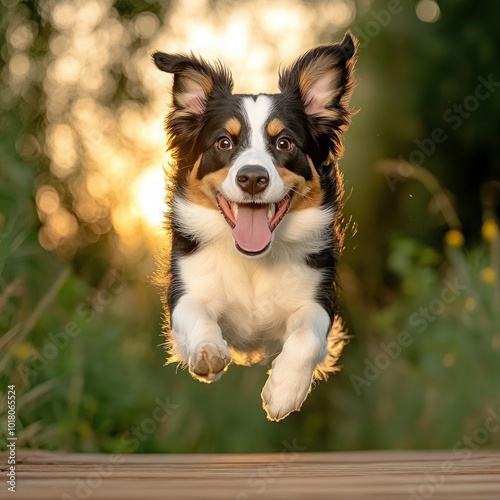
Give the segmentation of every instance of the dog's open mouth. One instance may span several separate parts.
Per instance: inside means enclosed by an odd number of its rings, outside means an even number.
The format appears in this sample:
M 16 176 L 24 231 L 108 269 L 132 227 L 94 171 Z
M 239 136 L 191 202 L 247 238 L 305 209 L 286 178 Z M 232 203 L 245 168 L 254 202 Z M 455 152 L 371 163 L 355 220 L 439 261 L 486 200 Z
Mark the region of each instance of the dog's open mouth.
M 216 193 L 216 199 L 220 211 L 231 228 L 236 247 L 243 253 L 250 255 L 257 255 L 265 251 L 271 243 L 272 233 L 280 223 L 290 208 L 292 197 L 291 193 L 287 194 L 282 200 L 276 203 L 263 204 L 253 203 L 247 203 L 243 204 L 232 202 L 223 197 L 220 193 Z

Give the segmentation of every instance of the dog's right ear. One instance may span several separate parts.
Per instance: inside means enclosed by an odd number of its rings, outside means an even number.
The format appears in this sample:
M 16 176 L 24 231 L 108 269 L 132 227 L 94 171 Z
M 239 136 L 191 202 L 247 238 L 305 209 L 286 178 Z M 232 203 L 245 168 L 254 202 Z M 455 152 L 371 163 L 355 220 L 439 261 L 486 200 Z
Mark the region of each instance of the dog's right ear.
M 190 115 L 194 117 L 202 115 L 205 111 L 207 102 L 213 94 L 220 93 L 224 94 L 231 93 L 233 86 L 233 80 L 228 70 L 219 62 L 212 66 L 207 63 L 202 59 L 198 57 L 179 54 L 168 54 L 161 52 L 155 52 L 152 56 L 155 64 L 162 71 L 174 74 L 173 93 L 173 104 L 177 113 Z
M 172 105 L 165 121 L 167 136 L 168 147 L 173 157 L 182 158 L 191 164 L 195 161 L 197 140 L 203 127 L 205 111 L 209 100 L 217 96 L 224 97 L 231 93 L 233 85 L 232 77 L 228 70 L 219 62 L 212 66 L 194 55 L 170 54 L 155 52 L 152 56 L 155 64 L 160 70 L 174 74 L 174 79 L 172 93 Z

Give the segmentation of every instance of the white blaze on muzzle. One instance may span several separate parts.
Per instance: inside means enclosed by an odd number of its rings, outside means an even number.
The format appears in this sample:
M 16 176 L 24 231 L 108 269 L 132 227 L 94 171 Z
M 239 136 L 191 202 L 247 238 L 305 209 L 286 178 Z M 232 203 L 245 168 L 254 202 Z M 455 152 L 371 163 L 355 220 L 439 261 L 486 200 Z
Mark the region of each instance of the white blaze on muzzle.
M 285 186 L 273 162 L 273 157 L 268 153 L 265 127 L 270 115 L 272 104 L 271 97 L 260 95 L 255 99 L 248 97 L 243 99 L 243 110 L 249 129 L 249 146 L 241 152 L 231 167 L 221 187 L 221 194 L 218 198 L 219 207 L 233 231 L 233 237 L 239 250 L 249 254 L 257 254 L 266 250 L 271 242 L 272 232 L 284 216 L 289 208 L 290 197 L 287 195 Z M 261 167 L 266 171 L 269 177 L 269 182 L 266 188 L 257 194 L 253 198 L 238 185 L 238 176 L 243 168 L 250 166 Z

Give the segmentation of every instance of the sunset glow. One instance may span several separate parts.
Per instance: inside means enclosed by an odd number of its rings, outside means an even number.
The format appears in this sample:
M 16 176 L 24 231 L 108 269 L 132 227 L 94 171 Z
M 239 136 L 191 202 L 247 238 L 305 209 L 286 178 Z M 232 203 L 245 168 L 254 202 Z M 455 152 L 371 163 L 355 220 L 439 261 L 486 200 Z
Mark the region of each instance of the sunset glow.
M 153 229 L 161 228 L 163 220 L 163 215 L 165 208 L 165 204 L 164 200 L 165 196 L 164 175 L 162 168 L 152 168 L 142 175 L 135 183 L 134 190 L 136 206 L 139 212 L 139 216 Z
M 355 17 L 355 5 L 351 0 L 317 1 L 313 10 L 299 0 L 269 2 L 261 0 L 214 6 L 207 0 L 188 2 L 174 1 L 156 13 L 142 12 L 125 24 L 120 21 L 111 1 L 84 0 L 77 3 L 60 3 L 48 0 L 42 12 L 55 29 L 49 42 L 50 52 L 44 63 L 46 70 L 42 83 L 46 95 L 48 124 L 43 149 L 49 160 L 53 181 L 38 186 L 37 200 L 41 220 L 40 241 L 46 249 L 73 248 L 93 241 L 113 228 L 128 249 L 160 237 L 164 206 L 163 165 L 169 165 L 163 122 L 169 103 L 172 77 L 157 70 L 151 62 L 150 54 L 155 51 L 198 53 L 208 60 L 220 60 L 230 68 L 235 81 L 235 91 L 244 93 L 277 92 L 277 68 L 291 62 L 294 56 L 318 42 L 321 33 L 334 27 L 342 29 Z M 36 77 L 28 54 L 21 53 L 11 60 L 10 77 L 12 88 L 22 88 L 24 82 Z M 28 22 L 10 34 L 12 45 L 29 47 L 33 28 Z M 29 136 L 19 141 L 20 154 L 29 159 L 40 146 Z M 109 97 L 120 93 L 120 85 L 125 85 L 128 97 L 122 100 Z M 120 82 L 113 69 L 118 67 L 127 79 Z

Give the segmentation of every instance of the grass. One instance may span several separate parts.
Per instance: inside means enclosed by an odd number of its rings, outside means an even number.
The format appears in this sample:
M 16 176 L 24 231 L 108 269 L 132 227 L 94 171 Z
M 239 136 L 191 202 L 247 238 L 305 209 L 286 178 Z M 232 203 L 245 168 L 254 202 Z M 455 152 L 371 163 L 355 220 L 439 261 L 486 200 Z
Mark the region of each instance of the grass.
M 18 401 L 18 446 L 74 451 L 129 452 L 236 452 L 281 451 L 284 442 L 294 440 L 307 450 L 402 448 L 450 448 L 483 428 L 489 413 L 499 414 L 498 383 L 500 379 L 499 235 L 491 210 L 486 210 L 482 239 L 470 244 L 464 241 L 452 206 L 434 178 L 431 196 L 438 199 L 451 226 L 442 248 L 430 248 L 403 235 L 392 236 L 386 269 L 392 277 L 392 285 L 383 290 L 384 302 L 366 301 L 359 290 L 347 292 L 344 300 L 352 339 L 341 360 L 344 368 L 327 382 L 318 385 L 300 413 L 295 413 L 279 424 L 267 422 L 260 402 L 260 390 L 265 381 L 267 366 L 232 367 L 219 383 L 208 386 L 200 384 L 174 366 L 163 367 L 160 300 L 148 279 L 153 270 L 151 256 L 141 256 L 138 261 L 123 259 L 117 268 L 111 241 L 106 258 L 94 269 L 92 281 L 75 270 L 75 262 L 65 262 L 40 247 L 37 241 L 37 223 L 26 176 L 15 189 L 25 195 L 14 199 L 9 188 L 0 192 L 1 207 L 0 246 L 0 379 L 2 391 L 10 384 L 16 384 Z M 479 447 L 500 447 L 500 433 L 489 432 L 485 439 L 473 441 Z M 6 405 L 3 397 L 0 404 L 1 432 L 5 432 Z M 12 155 L 3 168 L 20 168 Z M 88 266 L 94 256 L 89 250 L 84 256 Z

